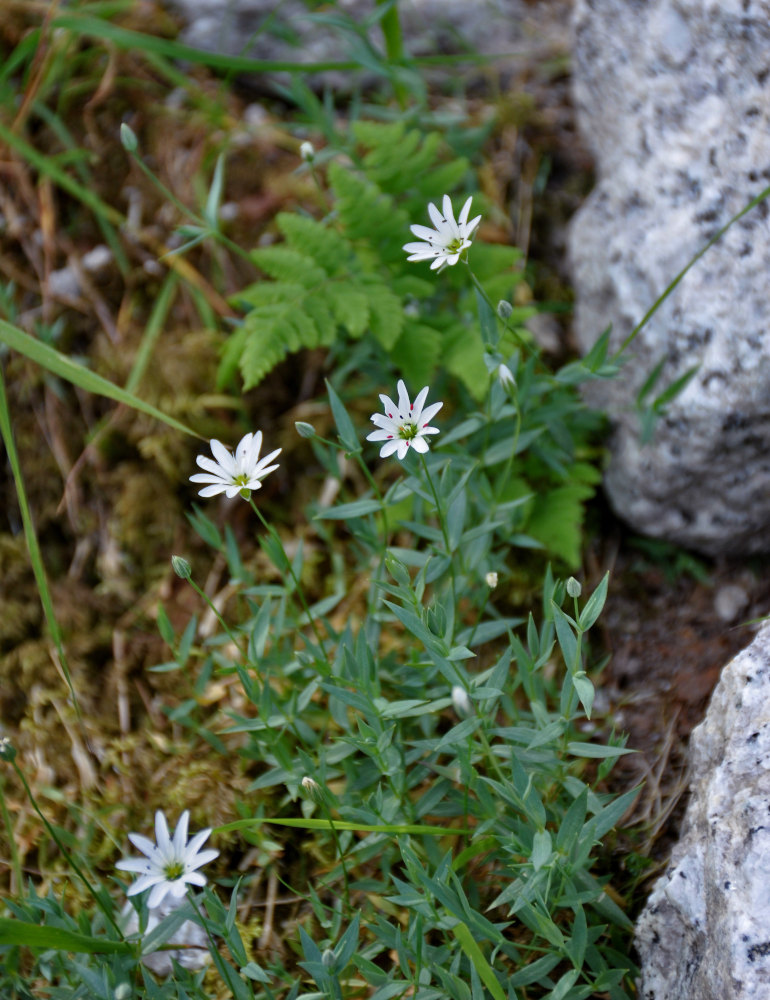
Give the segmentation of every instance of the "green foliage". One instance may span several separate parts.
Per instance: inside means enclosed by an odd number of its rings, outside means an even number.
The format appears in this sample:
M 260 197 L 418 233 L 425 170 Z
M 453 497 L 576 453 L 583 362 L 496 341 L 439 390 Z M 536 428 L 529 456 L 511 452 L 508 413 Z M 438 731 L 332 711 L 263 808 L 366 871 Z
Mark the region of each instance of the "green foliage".
M 227 382 L 238 365 L 246 390 L 258 384 L 288 354 L 306 348 L 337 345 L 353 339 L 367 338 L 374 352 L 379 347 L 409 383 L 427 383 L 442 365 L 457 375 L 476 398 L 483 397 L 488 379 L 481 359 L 481 332 L 475 324 L 447 325 L 436 306 L 453 300 L 458 315 L 470 307 L 467 285 L 436 275 L 426 279 L 407 259 L 402 247 L 411 238 L 409 224 L 426 221 L 427 200 L 439 201 L 444 191 L 453 189 L 468 175 L 469 165 L 461 159 L 449 160 L 438 132 L 424 135 L 400 122 L 356 121 L 351 130 L 360 152 L 352 166 L 332 159 L 328 168 L 328 186 L 332 207 L 323 220 L 282 212 L 275 221 L 284 243 L 254 250 L 250 256 L 266 277 L 233 299 L 247 313 L 225 349 L 219 383 Z M 509 297 L 520 276 L 512 269 L 519 256 L 515 248 L 480 246 L 473 251 L 475 269 L 493 297 Z

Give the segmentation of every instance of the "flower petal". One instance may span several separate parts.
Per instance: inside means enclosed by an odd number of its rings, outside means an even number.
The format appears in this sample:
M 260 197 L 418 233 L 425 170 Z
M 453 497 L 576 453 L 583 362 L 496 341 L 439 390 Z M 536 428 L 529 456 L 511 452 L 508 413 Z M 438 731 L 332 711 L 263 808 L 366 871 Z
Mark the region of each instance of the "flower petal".
M 148 838 L 140 834 L 134 833 L 129 833 L 128 836 L 129 841 L 140 851 L 149 858 L 155 851 L 156 847 L 155 843 Z
M 388 457 L 398 450 L 400 446 L 403 442 L 398 439 L 394 439 L 385 443 L 380 450 L 380 457 L 384 458 Z
M 397 383 L 398 399 L 398 406 L 399 416 L 403 419 L 410 415 L 411 409 L 410 399 L 404 382 L 401 378 Z
M 219 440 L 213 439 L 210 442 L 211 451 L 214 457 L 223 470 L 229 475 L 234 475 L 237 471 L 237 467 L 234 458 L 227 448 Z
M 198 495 L 202 497 L 209 497 L 214 496 L 226 491 L 228 488 L 225 483 L 219 483 L 221 484 L 207 486 L 203 489 L 200 490 Z

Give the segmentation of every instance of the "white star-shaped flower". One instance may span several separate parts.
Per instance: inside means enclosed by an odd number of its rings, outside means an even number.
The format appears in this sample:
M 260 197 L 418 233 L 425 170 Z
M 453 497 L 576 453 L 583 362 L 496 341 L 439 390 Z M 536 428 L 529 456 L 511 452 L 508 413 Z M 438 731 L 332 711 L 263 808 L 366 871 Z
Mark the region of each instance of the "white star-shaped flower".
M 429 426 L 430 421 L 443 406 L 443 402 L 434 403 L 427 407 L 424 406 L 430 387 L 424 387 L 411 404 L 403 379 L 397 382 L 398 398 L 398 406 L 387 396 L 381 393 L 380 398 L 384 407 L 384 414 L 373 414 L 371 419 L 378 429 L 367 435 L 367 440 L 385 442 L 380 451 L 380 457 L 387 457 L 395 452 L 400 460 L 404 459 L 410 447 L 421 453 L 427 452 L 429 447 L 426 435 L 439 433 L 439 429 Z
M 196 462 L 205 472 L 192 475 L 190 481 L 209 484 L 199 491 L 201 497 L 210 497 L 224 492 L 229 499 L 239 494 L 247 500 L 252 490 L 259 489 L 265 476 L 280 466 L 268 464 L 280 454 L 282 449 L 277 449 L 260 460 L 259 455 L 262 444 L 262 431 L 244 436 L 237 446 L 233 455 L 219 440 L 212 439 L 210 445 L 215 461 L 203 455 L 197 456 Z
M 456 221 L 451 201 L 448 195 L 443 195 L 443 213 L 431 202 L 428 206 L 428 212 L 435 229 L 419 225 L 411 225 L 411 232 L 425 242 L 411 242 L 402 247 L 409 254 L 408 261 L 432 260 L 431 269 L 436 269 L 446 265 L 456 265 L 463 252 L 471 245 L 474 233 L 481 219 L 481 214 L 468 222 L 472 196 L 467 199 Z
M 130 833 L 127 838 L 146 857 L 124 859 L 115 864 L 118 870 L 135 873 L 140 877 L 126 890 L 129 897 L 151 888 L 147 904 L 150 910 L 160 906 L 168 894 L 178 901 L 186 894 L 188 884 L 204 886 L 207 878 L 196 869 L 218 857 L 219 851 L 215 849 L 199 850 L 211 833 L 210 829 L 201 830 L 187 842 L 189 811 L 185 810 L 179 818 L 172 840 L 163 811 L 157 810 L 155 817 L 155 832 L 157 844 L 141 834 Z

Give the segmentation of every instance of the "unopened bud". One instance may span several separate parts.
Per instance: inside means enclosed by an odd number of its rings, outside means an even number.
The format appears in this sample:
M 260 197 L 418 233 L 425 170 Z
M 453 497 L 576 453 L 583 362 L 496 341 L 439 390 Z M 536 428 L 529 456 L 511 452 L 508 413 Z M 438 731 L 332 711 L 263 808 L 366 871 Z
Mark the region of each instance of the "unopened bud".
M 120 127 L 120 139 L 123 146 L 128 152 L 136 152 L 138 145 L 138 140 L 136 135 L 128 124 L 123 122 Z
M 574 577 L 570 577 L 566 582 L 566 590 L 568 595 L 572 598 L 579 598 L 582 592 L 582 585 Z
M 308 141 L 303 141 L 300 146 L 300 157 L 307 163 L 311 163 L 315 156 L 315 150 L 313 144 Z
M 191 567 L 189 562 L 181 556 L 172 555 L 171 559 L 172 563 L 172 567 L 177 576 L 188 581 L 191 577 Z
M 453 685 L 451 692 L 452 702 L 454 709 L 458 716 L 467 716 L 471 714 L 473 710 L 471 701 L 468 693 L 464 687 L 460 685 Z
M 486 574 L 485 579 L 487 586 L 491 588 L 495 588 L 498 583 L 498 575 L 496 571 L 491 571 Z
M 129 983 L 124 982 L 117 985 L 114 991 L 114 1000 L 129 1000 L 132 995 L 132 988 Z
M 499 300 L 497 307 L 497 313 L 499 318 L 504 321 L 510 318 L 513 313 L 513 307 L 511 303 L 505 300 Z
M 316 432 L 314 427 L 312 424 L 302 421 L 295 421 L 295 427 L 300 436 L 304 438 L 311 438 L 315 436 Z
M 16 750 L 9 739 L 3 736 L 0 740 L 0 759 L 11 763 L 16 757 Z
M 497 371 L 497 375 L 501 385 L 505 388 L 514 387 L 516 384 L 516 379 L 509 367 L 504 364 L 499 364 Z

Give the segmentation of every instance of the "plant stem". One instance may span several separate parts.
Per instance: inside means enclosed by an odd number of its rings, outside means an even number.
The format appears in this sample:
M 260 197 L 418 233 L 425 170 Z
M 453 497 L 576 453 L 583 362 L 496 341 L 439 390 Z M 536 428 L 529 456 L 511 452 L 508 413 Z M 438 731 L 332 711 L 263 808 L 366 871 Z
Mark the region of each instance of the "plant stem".
M 278 533 L 266 520 L 251 496 L 249 502 L 263 526 L 279 546 L 285 560 L 288 571 L 294 584 L 295 589 L 318 643 L 324 658 L 329 666 L 331 666 L 324 642 L 313 617 L 306 599 L 301 585 L 294 571 L 291 561 L 288 556 Z
M 93 887 L 59 837 L 56 831 L 47 819 L 39 807 L 30 787 L 16 760 L 9 761 L 17 774 L 25 790 L 31 805 L 43 823 L 46 829 L 73 870 L 80 879 L 107 919 L 123 941 L 124 936 L 112 915 L 110 907 L 106 905 L 100 894 Z

